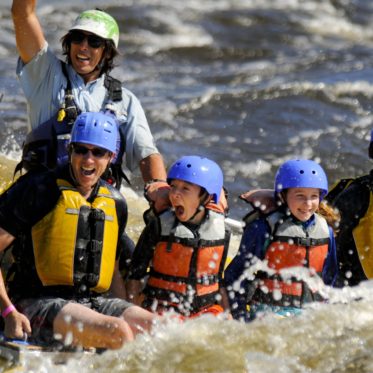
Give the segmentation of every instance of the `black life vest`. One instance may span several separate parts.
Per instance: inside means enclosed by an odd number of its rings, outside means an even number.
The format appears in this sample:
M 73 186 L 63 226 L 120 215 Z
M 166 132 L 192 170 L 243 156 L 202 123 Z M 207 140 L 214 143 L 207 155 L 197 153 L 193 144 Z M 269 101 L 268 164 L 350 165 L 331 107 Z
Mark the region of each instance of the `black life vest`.
M 353 286 L 373 277 L 371 253 L 372 239 L 370 236 L 372 221 L 373 187 L 373 171 L 371 170 L 369 174 L 355 178 L 343 179 L 336 183 L 326 197 L 329 203 L 338 208 L 341 214 L 341 220 L 337 237 L 337 255 L 340 268 L 337 282 L 337 286 Z

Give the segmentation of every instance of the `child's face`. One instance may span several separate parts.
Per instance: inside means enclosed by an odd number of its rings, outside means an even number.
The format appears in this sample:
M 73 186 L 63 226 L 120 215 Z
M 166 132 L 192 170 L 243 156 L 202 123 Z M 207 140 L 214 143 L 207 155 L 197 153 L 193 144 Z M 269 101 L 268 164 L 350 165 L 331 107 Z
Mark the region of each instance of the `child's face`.
M 288 188 L 286 195 L 286 202 L 292 214 L 300 221 L 304 222 L 311 218 L 311 217 L 319 207 L 320 195 L 320 190 L 316 188 Z
M 173 179 L 170 184 L 171 189 L 170 190 L 169 196 L 172 206 L 175 210 L 175 213 L 178 220 L 184 222 L 188 221 L 195 213 L 200 204 L 200 194 L 201 188 L 197 185 L 182 181 L 177 179 Z

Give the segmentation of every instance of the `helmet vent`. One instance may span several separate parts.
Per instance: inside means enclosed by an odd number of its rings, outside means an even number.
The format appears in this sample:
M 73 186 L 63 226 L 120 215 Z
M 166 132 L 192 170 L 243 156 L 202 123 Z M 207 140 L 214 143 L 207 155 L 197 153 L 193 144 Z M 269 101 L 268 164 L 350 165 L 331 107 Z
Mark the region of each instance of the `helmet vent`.
M 281 165 L 276 174 L 274 186 L 275 185 L 276 194 L 286 189 L 293 188 L 314 188 L 321 189 L 320 200 L 327 193 L 328 187 L 327 177 L 321 166 L 314 161 L 310 160 L 289 160 Z
M 197 156 L 184 156 L 172 165 L 168 172 L 167 179 L 168 182 L 173 179 L 178 179 L 186 182 L 195 184 L 206 190 L 209 194 L 213 195 L 213 200 L 216 204 L 219 199 L 223 184 L 223 175 L 219 166 L 211 160 Z
M 118 131 L 115 130 L 117 125 L 116 121 L 113 117 L 100 112 L 91 112 L 89 113 L 83 113 L 78 116 L 73 127 L 71 137 L 71 143 L 79 142 L 89 144 L 103 148 L 115 153 L 117 149 Z

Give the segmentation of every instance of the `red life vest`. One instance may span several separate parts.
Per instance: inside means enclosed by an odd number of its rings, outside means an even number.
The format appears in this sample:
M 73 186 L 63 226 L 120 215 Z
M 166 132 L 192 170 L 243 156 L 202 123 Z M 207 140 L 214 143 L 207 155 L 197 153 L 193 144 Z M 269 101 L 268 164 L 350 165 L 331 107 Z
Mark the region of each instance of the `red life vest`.
M 260 279 L 258 288 L 254 296 L 254 301 L 275 306 L 285 306 L 300 307 L 303 303 L 322 299 L 320 295 L 303 281 L 294 276 L 290 278 L 283 279 L 280 273 L 281 270 L 296 267 L 304 267 L 309 268 L 311 275 L 321 274 L 328 251 L 328 246 L 330 238 L 328 225 L 325 219 L 319 215 L 315 213 L 315 223 L 311 225 L 306 229 L 302 224 L 294 223 L 292 216 L 287 216 L 281 212 L 275 212 L 267 218 L 272 233 L 271 240 L 266 250 L 265 259 L 269 268 L 275 271 L 272 275 L 261 271 L 256 277 Z M 278 293 L 281 293 L 281 298 L 279 299 Z
M 184 315 L 188 316 L 216 303 L 216 297 L 219 291 L 229 243 L 230 233 L 225 230 L 224 215 L 206 208 L 207 213 L 206 217 L 196 231 L 192 231 L 189 227 L 177 221 L 173 212 L 167 211 L 160 215 L 160 239 L 155 248 L 149 278 L 144 292 L 147 297 L 145 305 L 160 312 L 172 308 Z

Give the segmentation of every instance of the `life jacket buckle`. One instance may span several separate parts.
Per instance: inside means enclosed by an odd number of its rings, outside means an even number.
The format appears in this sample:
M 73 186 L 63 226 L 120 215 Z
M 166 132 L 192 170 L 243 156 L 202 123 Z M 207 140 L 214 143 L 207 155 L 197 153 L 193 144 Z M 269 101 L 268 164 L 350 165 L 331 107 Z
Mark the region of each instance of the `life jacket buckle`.
M 90 286 L 94 286 L 98 283 L 99 277 L 100 276 L 91 273 L 86 276 L 87 282 Z
M 96 253 L 101 252 L 102 246 L 102 241 L 94 240 L 93 239 L 90 243 L 90 252 L 92 253 Z
M 66 116 L 66 112 L 65 112 L 64 108 L 62 108 L 58 111 L 57 120 L 59 122 L 63 122 L 63 121 Z
M 105 219 L 105 215 L 104 211 L 103 211 L 99 209 L 92 209 L 91 213 L 90 214 L 90 219 L 94 220 L 95 221 L 104 221 Z

